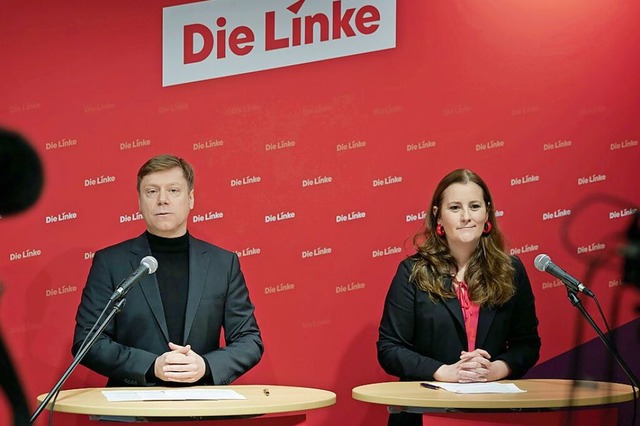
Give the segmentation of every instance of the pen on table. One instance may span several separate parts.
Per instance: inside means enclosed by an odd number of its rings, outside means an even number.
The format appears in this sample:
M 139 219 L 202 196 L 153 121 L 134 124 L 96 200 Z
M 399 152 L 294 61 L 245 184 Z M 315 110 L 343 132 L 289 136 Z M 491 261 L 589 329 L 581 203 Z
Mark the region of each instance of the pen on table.
M 420 385 L 421 386 L 429 389 L 436 390 L 442 389 L 441 387 L 427 383 L 421 382 Z

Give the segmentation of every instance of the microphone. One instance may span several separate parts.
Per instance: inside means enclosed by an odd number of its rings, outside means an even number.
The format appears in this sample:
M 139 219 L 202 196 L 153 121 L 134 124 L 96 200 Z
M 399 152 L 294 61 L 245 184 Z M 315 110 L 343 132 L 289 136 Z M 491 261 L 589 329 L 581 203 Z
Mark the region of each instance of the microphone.
M 578 280 L 553 263 L 548 255 L 544 254 L 539 254 L 534 261 L 534 265 L 539 271 L 546 272 L 561 280 L 569 289 L 575 292 L 581 292 L 592 298 L 595 298 L 594 293 L 585 286 Z
M 109 301 L 110 303 L 123 297 L 135 283 L 145 276 L 153 273 L 157 270 L 158 264 L 157 260 L 152 256 L 146 256 L 141 260 L 140 265 L 131 275 L 122 281 L 112 295 Z
M 44 183 L 44 176 L 43 165 L 36 151 L 23 136 L 13 131 L 0 128 L 0 186 L 3 190 L 3 195 L 0 201 L 0 215 L 11 215 L 28 209 L 37 201 L 42 191 Z

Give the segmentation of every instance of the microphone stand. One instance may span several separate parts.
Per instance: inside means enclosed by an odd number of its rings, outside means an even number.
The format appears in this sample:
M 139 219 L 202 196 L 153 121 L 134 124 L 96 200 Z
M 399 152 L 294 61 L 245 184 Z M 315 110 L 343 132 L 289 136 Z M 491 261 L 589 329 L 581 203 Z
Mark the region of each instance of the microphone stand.
M 614 358 L 632 382 L 632 386 L 637 389 L 640 389 L 640 386 L 638 380 L 626 364 L 615 348 L 602 332 L 593 319 L 583 306 L 575 291 L 567 289 L 567 295 L 572 305 L 578 309 L 591 326 L 596 332 L 606 347 L 609 352 Z M 634 393 L 635 395 L 635 388 Z
M 74 358 L 71 364 L 67 369 L 59 380 L 43 400 L 38 407 L 32 416 L 29 423 L 33 424 L 49 402 L 59 391 L 66 380 L 81 361 L 114 316 L 121 311 L 127 300 L 123 297 L 116 301 L 112 307 L 111 311 L 91 337 L 80 349 Z

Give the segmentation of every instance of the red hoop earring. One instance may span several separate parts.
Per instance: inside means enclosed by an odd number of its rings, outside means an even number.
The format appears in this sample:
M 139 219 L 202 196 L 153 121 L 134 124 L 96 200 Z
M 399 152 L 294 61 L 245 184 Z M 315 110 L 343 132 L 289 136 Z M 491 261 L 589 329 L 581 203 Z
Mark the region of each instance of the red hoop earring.
M 435 231 L 438 236 L 442 237 L 445 235 L 445 231 L 442 225 L 441 224 L 437 224 L 436 229 Z
M 492 229 L 492 225 L 491 222 L 487 221 L 484 225 L 484 229 L 483 232 L 485 235 L 490 233 Z

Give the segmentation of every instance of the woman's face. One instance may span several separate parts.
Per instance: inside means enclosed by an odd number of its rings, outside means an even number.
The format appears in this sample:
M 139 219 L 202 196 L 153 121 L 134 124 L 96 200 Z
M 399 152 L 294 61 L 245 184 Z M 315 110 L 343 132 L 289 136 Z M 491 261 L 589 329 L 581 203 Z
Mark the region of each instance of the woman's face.
M 443 200 L 439 210 L 434 206 L 434 214 L 438 215 L 437 222 L 443 226 L 445 233 L 445 237 L 450 247 L 465 245 L 477 245 L 483 233 L 485 223 L 488 219 L 488 213 L 483 191 L 481 187 L 475 183 L 470 182 L 468 183 L 455 183 L 450 185 L 443 193 Z

